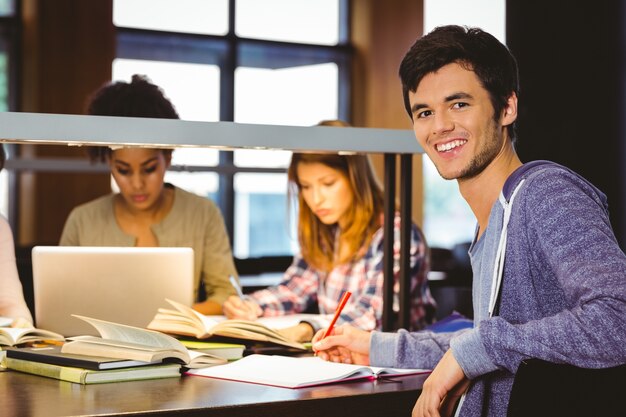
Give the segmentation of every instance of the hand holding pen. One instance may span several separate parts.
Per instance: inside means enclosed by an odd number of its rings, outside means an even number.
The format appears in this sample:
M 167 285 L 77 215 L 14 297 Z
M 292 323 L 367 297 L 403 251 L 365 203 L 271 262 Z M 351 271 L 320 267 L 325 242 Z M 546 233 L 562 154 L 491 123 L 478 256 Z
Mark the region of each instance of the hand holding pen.
M 230 276 L 230 281 L 238 295 L 234 296 L 230 296 L 223 304 L 223 311 L 225 316 L 230 319 L 237 319 L 254 320 L 262 315 L 262 311 L 256 302 L 247 295 L 244 294 L 237 280 L 232 276 Z

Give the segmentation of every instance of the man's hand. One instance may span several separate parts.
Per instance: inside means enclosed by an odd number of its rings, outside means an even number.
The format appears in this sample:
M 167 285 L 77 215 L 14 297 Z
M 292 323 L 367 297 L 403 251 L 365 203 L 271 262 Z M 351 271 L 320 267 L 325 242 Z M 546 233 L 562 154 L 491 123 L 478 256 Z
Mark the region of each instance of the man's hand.
M 316 353 L 316 355 L 327 361 L 365 365 L 369 365 L 369 352 L 370 348 L 371 332 L 361 330 L 349 325 L 345 324 L 334 328 L 331 334 L 327 338 L 322 338 L 327 329 L 319 330 L 313 338 L 313 349 Z
M 424 383 L 422 391 L 415 405 L 412 413 L 412 417 L 444 417 L 451 416 L 457 399 L 463 394 L 469 383 L 462 370 L 453 355 L 450 349 L 444 355 L 431 374 Z
M 263 314 L 262 310 L 258 304 L 251 300 L 243 300 L 238 296 L 230 296 L 224 303 L 222 308 L 225 316 L 230 319 L 234 319 L 255 320 Z

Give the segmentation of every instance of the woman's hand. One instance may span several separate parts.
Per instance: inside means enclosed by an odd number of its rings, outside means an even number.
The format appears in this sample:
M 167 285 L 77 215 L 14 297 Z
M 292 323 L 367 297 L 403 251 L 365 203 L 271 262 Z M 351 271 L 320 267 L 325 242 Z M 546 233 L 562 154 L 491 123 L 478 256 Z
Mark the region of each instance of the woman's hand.
M 311 341 L 313 334 L 313 328 L 308 324 L 303 322 L 296 325 L 285 328 L 279 329 L 276 331 L 289 340 L 302 343 Z
M 263 311 L 258 304 L 251 300 L 244 300 L 239 297 L 232 295 L 224 303 L 222 307 L 225 316 L 230 319 L 234 319 L 255 320 L 262 315 Z
M 15 318 L 11 324 L 11 327 L 16 328 L 29 328 L 33 327 L 33 324 L 28 320 L 21 317 L 17 317 L 19 318 Z

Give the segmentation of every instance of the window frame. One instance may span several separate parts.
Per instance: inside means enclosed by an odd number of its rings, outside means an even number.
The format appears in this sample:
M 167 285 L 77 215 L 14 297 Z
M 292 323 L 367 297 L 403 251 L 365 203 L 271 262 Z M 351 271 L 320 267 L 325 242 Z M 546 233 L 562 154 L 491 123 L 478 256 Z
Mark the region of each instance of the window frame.
M 224 35 L 206 35 L 122 27 L 116 27 L 116 58 L 129 59 L 143 59 L 174 62 L 217 65 L 220 69 L 220 121 L 234 121 L 235 69 L 240 66 L 272 69 L 303 64 L 334 62 L 338 68 L 338 117 L 350 122 L 351 104 L 350 100 L 351 92 L 350 77 L 353 54 L 353 48 L 349 40 L 349 0 L 339 0 L 339 41 L 337 45 L 320 45 L 245 38 L 236 35 L 235 20 L 236 0 L 229 0 L 229 31 Z M 234 153 L 230 151 L 219 151 L 218 166 L 172 166 L 173 171 L 208 171 L 218 173 L 219 177 L 216 203 L 222 212 L 227 232 L 234 248 L 235 202 L 234 178 L 237 173 L 286 173 L 286 168 L 240 167 L 234 164 Z M 276 264 L 282 266 L 285 262 L 281 260 Z M 275 255 L 266 258 L 277 259 Z

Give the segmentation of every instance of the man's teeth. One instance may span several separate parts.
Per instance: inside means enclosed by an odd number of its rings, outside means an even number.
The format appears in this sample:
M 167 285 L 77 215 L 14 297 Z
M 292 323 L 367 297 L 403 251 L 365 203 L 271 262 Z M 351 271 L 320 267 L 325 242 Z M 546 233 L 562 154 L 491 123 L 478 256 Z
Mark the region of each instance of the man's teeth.
M 437 150 L 441 152 L 448 151 L 464 144 L 468 141 L 465 140 L 456 140 L 443 144 L 439 144 L 436 146 Z

